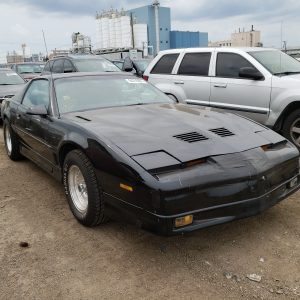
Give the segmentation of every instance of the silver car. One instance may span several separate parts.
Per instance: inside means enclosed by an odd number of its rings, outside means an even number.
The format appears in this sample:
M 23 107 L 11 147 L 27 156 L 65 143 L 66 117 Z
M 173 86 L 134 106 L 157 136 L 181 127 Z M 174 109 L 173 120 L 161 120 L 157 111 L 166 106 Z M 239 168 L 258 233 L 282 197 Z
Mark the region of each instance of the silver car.
M 211 107 L 240 114 L 257 121 L 279 132 L 296 144 L 300 149 L 300 62 L 278 50 L 269 48 L 193 48 L 189 49 L 179 49 L 163 51 L 152 61 L 144 73 L 144 79 L 148 80 L 172 98 L 180 102 L 185 102 L 191 104 Z

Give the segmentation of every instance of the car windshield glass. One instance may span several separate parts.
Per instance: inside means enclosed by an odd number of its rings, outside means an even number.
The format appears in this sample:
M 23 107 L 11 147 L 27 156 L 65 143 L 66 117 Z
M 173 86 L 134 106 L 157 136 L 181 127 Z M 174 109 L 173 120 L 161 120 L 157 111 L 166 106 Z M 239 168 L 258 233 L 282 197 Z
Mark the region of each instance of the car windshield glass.
M 288 75 L 293 74 L 300 73 L 300 62 L 288 55 L 278 50 L 271 50 L 269 51 L 259 51 L 249 52 L 249 54 L 253 57 L 267 69 L 274 75 Z
M 0 75 L 0 85 L 14 85 L 23 84 L 25 83 L 23 79 L 17 74 L 14 72 L 2 72 L 1 70 Z
M 41 73 L 43 68 L 42 65 L 36 64 L 22 64 L 17 66 L 17 72 L 21 74 L 28 73 Z
M 134 61 L 134 62 L 138 67 L 140 71 L 144 72 L 148 66 L 150 62 L 150 60 L 138 60 Z
M 79 72 L 120 72 L 120 69 L 110 61 L 103 59 L 84 59 L 80 60 L 75 60 L 74 62 Z
M 138 105 L 154 103 L 174 103 L 171 99 L 163 93 L 142 79 L 121 77 L 117 78 L 108 78 L 97 76 L 87 76 L 85 77 L 77 77 L 58 79 L 55 82 L 56 97 L 60 113 L 65 113 L 74 111 L 78 111 L 109 107 L 122 106 Z

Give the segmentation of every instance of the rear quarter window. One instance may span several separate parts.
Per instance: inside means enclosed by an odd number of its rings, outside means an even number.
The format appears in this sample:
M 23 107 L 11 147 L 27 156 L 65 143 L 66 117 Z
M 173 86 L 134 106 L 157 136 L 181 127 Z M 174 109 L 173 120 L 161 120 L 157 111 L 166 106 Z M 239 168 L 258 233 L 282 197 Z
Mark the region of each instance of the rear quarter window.
M 179 53 L 175 53 L 177 54 L 167 54 L 162 56 L 153 68 L 151 72 L 151 74 L 171 74 L 172 70 L 179 55 Z

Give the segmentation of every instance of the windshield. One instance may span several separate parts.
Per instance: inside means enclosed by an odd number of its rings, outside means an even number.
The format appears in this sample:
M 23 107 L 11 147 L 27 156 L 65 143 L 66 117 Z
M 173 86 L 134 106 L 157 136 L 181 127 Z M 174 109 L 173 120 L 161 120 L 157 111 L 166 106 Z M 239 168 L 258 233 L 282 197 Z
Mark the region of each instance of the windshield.
M 41 73 L 43 69 L 44 65 L 36 64 L 22 64 L 17 66 L 17 72 L 21 74 L 28 73 Z
M 135 60 L 134 62 L 137 66 L 140 71 L 144 72 L 148 66 L 150 62 L 150 60 Z
M 0 85 L 14 85 L 23 84 L 25 83 L 23 79 L 17 74 L 14 72 L 9 71 L 7 72 L 0 71 Z
M 120 69 L 111 62 L 107 60 L 103 59 L 83 59 L 81 60 L 74 60 L 74 62 L 79 72 L 120 72 Z
M 300 73 L 300 62 L 288 55 L 278 50 L 271 50 L 269 51 L 259 51 L 249 52 L 249 54 L 253 57 L 267 69 L 274 75 L 287 75 L 296 73 Z
M 55 81 L 55 87 L 58 106 L 60 113 L 65 113 L 69 112 L 86 110 L 109 107 L 147 104 L 154 103 L 174 103 L 171 99 L 163 93 L 142 79 L 118 77 L 119 78 L 106 78 L 102 76 L 87 76 L 75 78 L 77 77 L 59 79 Z

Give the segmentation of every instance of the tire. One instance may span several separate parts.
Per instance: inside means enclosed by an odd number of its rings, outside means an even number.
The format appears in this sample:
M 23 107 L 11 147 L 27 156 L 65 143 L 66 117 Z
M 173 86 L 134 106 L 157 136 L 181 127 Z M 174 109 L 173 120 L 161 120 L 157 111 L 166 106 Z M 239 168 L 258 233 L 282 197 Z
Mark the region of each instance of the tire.
M 282 131 L 283 136 L 290 140 L 293 144 L 295 144 L 298 149 L 300 149 L 300 109 L 297 109 L 287 117 L 284 121 Z
M 16 135 L 12 129 L 7 119 L 5 119 L 3 123 L 3 131 L 4 141 L 6 152 L 8 156 L 11 160 L 16 161 L 20 160 L 24 157 L 20 154 L 20 146 L 19 141 Z
M 63 180 L 66 196 L 71 210 L 78 222 L 85 226 L 92 227 L 105 222 L 106 218 L 104 214 L 104 204 L 102 192 L 97 180 L 94 168 L 91 162 L 83 152 L 79 150 L 72 150 L 67 155 L 64 161 L 63 170 Z

